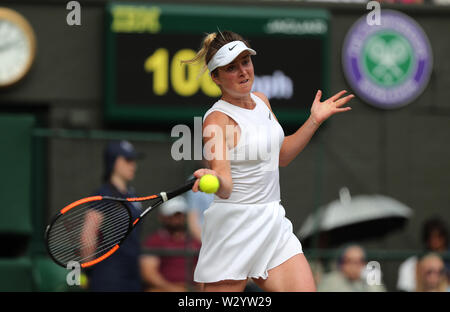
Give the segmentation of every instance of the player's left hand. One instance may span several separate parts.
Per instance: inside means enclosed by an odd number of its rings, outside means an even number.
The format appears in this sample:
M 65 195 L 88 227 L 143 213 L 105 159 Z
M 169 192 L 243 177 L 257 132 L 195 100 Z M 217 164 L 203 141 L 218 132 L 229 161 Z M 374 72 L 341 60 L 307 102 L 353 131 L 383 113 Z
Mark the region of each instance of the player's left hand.
M 199 190 L 199 182 L 201 177 L 207 174 L 211 174 L 217 177 L 219 177 L 218 176 L 217 172 L 211 169 L 203 168 L 199 169 L 197 169 L 193 174 L 197 179 L 194 184 L 192 188 L 193 193 L 194 192 L 198 192 Z
M 344 90 L 339 92 L 323 102 L 320 101 L 322 94 L 321 90 L 318 90 L 315 98 L 311 108 L 311 117 L 314 123 L 319 125 L 327 119 L 334 114 L 351 110 L 351 107 L 342 107 L 354 97 L 353 93 L 342 98 L 340 97 L 348 91 Z

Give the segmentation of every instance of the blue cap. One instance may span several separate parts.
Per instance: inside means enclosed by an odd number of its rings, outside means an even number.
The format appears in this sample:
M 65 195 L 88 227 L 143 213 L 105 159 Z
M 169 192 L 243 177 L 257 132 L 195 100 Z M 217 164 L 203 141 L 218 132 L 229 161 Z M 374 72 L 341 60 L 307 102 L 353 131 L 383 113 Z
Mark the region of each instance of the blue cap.
M 122 156 L 128 160 L 135 160 L 141 156 L 137 153 L 133 145 L 129 142 L 125 140 L 120 141 L 115 141 L 109 142 L 106 148 L 104 153 L 105 169 L 105 180 L 109 179 L 113 169 L 117 157 Z
M 130 160 L 134 160 L 139 157 L 134 147 L 130 142 L 123 140 L 121 141 L 113 141 L 109 143 L 106 149 L 105 153 L 105 157 L 110 159 L 114 159 L 115 160 L 118 156 L 122 156 Z

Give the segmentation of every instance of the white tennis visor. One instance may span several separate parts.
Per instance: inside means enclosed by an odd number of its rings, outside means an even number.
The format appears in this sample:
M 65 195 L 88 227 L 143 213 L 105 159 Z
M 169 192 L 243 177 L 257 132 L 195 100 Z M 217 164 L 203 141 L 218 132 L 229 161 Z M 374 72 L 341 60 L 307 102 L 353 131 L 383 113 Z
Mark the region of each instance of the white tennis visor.
M 209 70 L 210 74 L 217 68 L 230 64 L 235 58 L 245 51 L 249 51 L 251 55 L 256 55 L 256 51 L 252 49 L 247 47 L 244 42 L 240 41 L 233 41 L 226 44 L 220 48 L 208 63 L 207 66 Z

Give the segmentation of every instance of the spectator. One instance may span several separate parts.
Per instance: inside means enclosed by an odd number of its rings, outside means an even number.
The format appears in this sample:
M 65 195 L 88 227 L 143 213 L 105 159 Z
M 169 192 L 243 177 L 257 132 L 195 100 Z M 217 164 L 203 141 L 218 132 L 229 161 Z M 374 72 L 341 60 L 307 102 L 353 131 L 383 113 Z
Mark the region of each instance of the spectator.
M 191 190 L 184 194 L 188 204 L 187 219 L 188 228 L 190 235 L 194 237 L 196 240 L 201 241 L 201 229 L 203 222 L 203 215 L 206 210 L 212 202 L 214 198 L 214 194 L 209 194 L 202 192 L 194 192 Z
M 324 275 L 321 279 L 318 285 L 318 292 L 361 292 L 386 291 L 383 285 L 377 285 L 371 286 L 364 278 L 366 263 L 365 251 L 358 245 L 352 244 L 344 248 L 341 252 L 338 259 L 337 268 L 338 269 Z
M 419 260 L 417 267 L 417 282 L 416 291 L 421 292 L 444 292 L 448 291 L 448 285 L 444 263 L 440 256 L 435 253 L 428 253 L 423 257 Z
M 147 291 L 184 291 L 191 290 L 189 285 L 193 285 L 193 273 L 197 259 L 197 256 L 190 258 L 188 256 L 176 255 L 161 255 L 153 254 L 143 256 L 142 276 L 148 286 Z M 181 251 L 186 250 L 199 250 L 201 243 L 188 235 L 186 228 L 186 217 L 187 203 L 183 196 L 178 196 L 161 205 L 159 211 L 159 219 L 163 227 L 147 238 L 144 244 L 145 248 L 153 249 L 165 249 Z
M 139 225 L 131 233 L 118 250 L 110 257 L 87 270 L 88 282 L 89 291 L 141 291 L 140 262 L 139 258 L 140 254 Z M 136 160 L 138 155 L 132 144 L 127 141 L 115 141 L 109 143 L 104 153 L 104 163 L 105 167 L 104 178 L 104 183 L 94 195 L 100 195 L 124 198 L 129 197 L 136 197 L 135 191 L 129 184 L 134 179 L 136 170 Z M 140 203 L 130 203 L 126 203 L 135 219 L 140 213 Z M 85 228 L 86 233 L 93 233 L 98 231 L 94 228 L 101 225 L 93 223 L 87 228 Z M 100 220 L 94 216 L 91 220 Z M 100 212 L 91 211 L 92 215 Z
M 422 240 L 425 247 L 425 251 L 438 252 L 436 253 L 448 251 L 448 232 L 445 224 L 439 217 L 435 217 L 428 220 L 424 223 L 422 231 Z M 416 276 L 418 256 L 412 256 L 407 259 L 400 265 L 397 286 L 398 290 L 411 292 L 416 290 L 417 287 L 416 282 Z M 450 261 L 445 264 L 448 273 L 450 267 Z
M 186 200 L 188 205 L 187 218 L 187 223 L 189 234 L 195 238 L 196 240 L 201 241 L 201 229 L 203 222 L 203 215 L 206 210 L 210 206 L 214 199 L 214 194 L 209 194 L 202 192 L 194 192 L 190 190 L 183 195 Z M 208 163 L 204 158 L 199 166 L 202 168 L 209 168 Z

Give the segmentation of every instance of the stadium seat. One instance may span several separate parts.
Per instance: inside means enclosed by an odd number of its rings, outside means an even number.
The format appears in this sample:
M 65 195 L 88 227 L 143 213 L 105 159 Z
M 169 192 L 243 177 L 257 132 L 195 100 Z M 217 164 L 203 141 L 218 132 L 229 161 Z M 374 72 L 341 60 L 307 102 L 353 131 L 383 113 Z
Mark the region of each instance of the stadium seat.
M 3 180 L 0 189 L 0 197 L 2 200 L 2 204 L 0 208 L 0 239 L 7 244 L 7 248 L 3 248 L 0 253 L 0 257 L 12 257 L 23 256 L 27 248 L 32 231 L 31 193 L 32 173 L 32 130 L 35 122 L 33 116 L 29 115 L 17 115 L 9 114 L 7 115 L 0 115 L 0 146 L 2 151 L 0 154 L 0 163 Z
M 24 257 L 14 259 L 10 259 L 0 258 L 0 292 L 20 292 L 33 291 L 35 288 L 35 281 L 33 271 L 31 259 Z
M 36 291 L 51 292 L 57 292 L 73 290 L 77 287 L 70 287 L 73 289 L 70 289 L 66 281 L 66 277 L 68 273 L 68 271 L 54 263 L 50 258 L 44 256 L 41 256 L 33 258 L 33 264 L 34 274 L 36 278 Z

